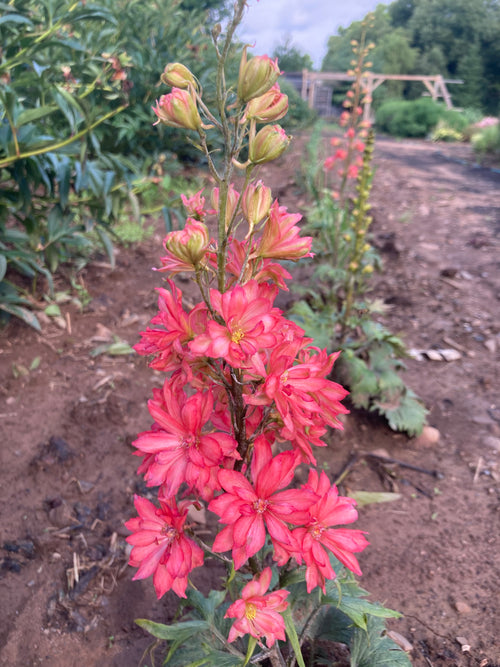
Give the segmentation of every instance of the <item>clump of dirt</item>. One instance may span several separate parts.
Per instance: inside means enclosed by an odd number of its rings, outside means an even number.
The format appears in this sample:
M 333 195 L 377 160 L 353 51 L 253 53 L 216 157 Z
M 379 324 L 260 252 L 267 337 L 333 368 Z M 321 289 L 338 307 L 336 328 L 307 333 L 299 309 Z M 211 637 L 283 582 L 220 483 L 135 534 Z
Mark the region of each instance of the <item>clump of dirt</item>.
M 373 414 L 351 411 L 342 433 L 335 433 L 317 456 L 333 479 L 346 469 L 342 492 L 394 490 L 402 496 L 396 502 L 361 507 L 359 527 L 369 531 L 371 546 L 361 554 L 362 583 L 375 598 L 405 614 L 390 626 L 412 644 L 411 658 L 415 667 L 492 666 L 500 662 L 497 615 L 499 594 L 500 420 L 498 361 L 500 321 L 499 237 L 500 227 L 499 173 L 476 166 L 466 147 L 377 139 L 375 157 L 376 172 L 372 194 L 374 239 L 386 267 L 374 282 L 373 294 L 391 307 L 384 323 L 413 349 L 405 379 L 428 406 L 430 428 L 418 439 L 395 433 Z M 135 355 L 111 356 L 100 351 L 117 338 L 132 345 L 155 312 L 158 275 L 151 271 L 161 253 L 162 230 L 159 224 L 155 235 L 139 247 L 119 250 L 115 270 L 95 260 L 82 275 L 92 301 L 82 312 L 74 304 L 64 305 L 64 324 L 45 321 L 41 335 L 13 321 L 0 334 L 0 420 L 3 436 L 0 465 L 0 504 L 2 508 L 0 642 L 1 664 L 73 667 L 80 664 L 136 666 L 151 640 L 133 622 L 138 616 L 168 622 L 177 607 L 174 594 L 157 601 L 150 581 L 132 582 L 133 571 L 128 567 L 125 522 L 133 513 L 133 493 L 150 493 L 136 473 L 137 462 L 131 444 L 137 433 L 150 427 L 146 401 L 162 378 Z M 263 166 L 261 176 L 290 211 L 307 211 L 298 171 L 305 139 L 301 139 L 279 162 Z M 220 571 L 211 564 L 192 579 L 205 589 L 218 585 Z

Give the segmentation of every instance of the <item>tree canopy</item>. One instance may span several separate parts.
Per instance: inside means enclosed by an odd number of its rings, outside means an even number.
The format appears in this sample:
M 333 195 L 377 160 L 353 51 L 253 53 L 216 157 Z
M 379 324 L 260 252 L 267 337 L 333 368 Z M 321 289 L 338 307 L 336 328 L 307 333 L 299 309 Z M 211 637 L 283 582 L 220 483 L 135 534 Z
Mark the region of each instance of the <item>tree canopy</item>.
M 396 0 L 388 5 L 378 5 L 374 13 L 374 26 L 369 29 L 367 37 L 376 44 L 372 57 L 374 71 L 389 74 L 440 74 L 447 78 L 459 78 L 465 82 L 451 90 L 455 105 L 478 107 L 489 113 L 498 113 L 500 105 L 500 0 Z M 359 38 L 361 31 L 361 20 L 345 28 L 339 28 L 338 34 L 329 38 L 328 51 L 322 63 L 322 71 L 347 71 L 351 58 L 350 40 Z M 402 95 L 404 86 L 400 85 L 386 90 L 386 95 Z M 415 94 L 416 87 L 407 85 L 405 91 Z

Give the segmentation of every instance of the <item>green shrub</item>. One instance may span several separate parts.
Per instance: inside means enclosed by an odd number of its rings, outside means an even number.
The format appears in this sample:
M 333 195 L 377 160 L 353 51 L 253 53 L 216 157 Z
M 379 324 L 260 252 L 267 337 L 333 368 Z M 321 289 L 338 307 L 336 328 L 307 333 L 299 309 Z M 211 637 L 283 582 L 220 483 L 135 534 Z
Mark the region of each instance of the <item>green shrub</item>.
M 471 141 L 475 152 L 481 155 L 487 154 L 496 156 L 500 156 L 500 122 L 495 125 L 491 125 L 484 128 L 472 136 Z
M 293 85 L 282 79 L 280 86 L 281 91 L 289 97 L 289 109 L 287 115 L 279 123 L 287 130 L 307 127 L 313 123 L 316 119 L 317 115 L 315 111 L 309 108 L 307 101 L 303 100 L 298 92 Z
M 442 114 L 442 109 L 439 104 L 428 98 L 422 98 L 414 101 L 396 100 L 391 100 L 383 104 L 376 112 L 376 127 L 381 131 L 397 137 L 406 137 L 415 138 L 427 136 L 432 129 L 438 122 Z

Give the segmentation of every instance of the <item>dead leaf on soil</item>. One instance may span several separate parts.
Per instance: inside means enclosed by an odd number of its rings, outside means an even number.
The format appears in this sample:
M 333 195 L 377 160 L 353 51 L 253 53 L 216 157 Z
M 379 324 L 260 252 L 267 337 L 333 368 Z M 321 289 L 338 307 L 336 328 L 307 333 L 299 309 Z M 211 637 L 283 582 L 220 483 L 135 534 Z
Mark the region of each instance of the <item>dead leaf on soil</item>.
M 456 349 L 447 348 L 439 349 L 428 349 L 426 350 L 413 348 L 408 351 L 408 355 L 418 361 L 430 360 L 433 361 L 445 361 L 449 362 L 458 360 L 462 358 L 462 354 Z
M 350 491 L 349 495 L 356 500 L 358 506 L 362 507 L 369 504 L 392 502 L 401 498 L 401 494 L 397 493 L 389 492 Z

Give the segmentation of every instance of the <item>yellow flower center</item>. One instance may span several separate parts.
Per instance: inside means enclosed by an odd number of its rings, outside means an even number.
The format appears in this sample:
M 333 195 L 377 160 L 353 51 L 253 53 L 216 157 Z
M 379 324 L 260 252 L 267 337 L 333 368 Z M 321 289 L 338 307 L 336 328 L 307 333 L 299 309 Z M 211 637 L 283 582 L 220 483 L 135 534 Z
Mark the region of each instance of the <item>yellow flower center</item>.
M 246 603 L 245 608 L 245 615 L 247 619 L 251 621 L 255 619 L 257 610 L 255 605 L 251 603 Z
M 244 332 L 240 329 L 238 328 L 232 331 L 231 338 L 232 342 L 238 344 L 244 336 Z

